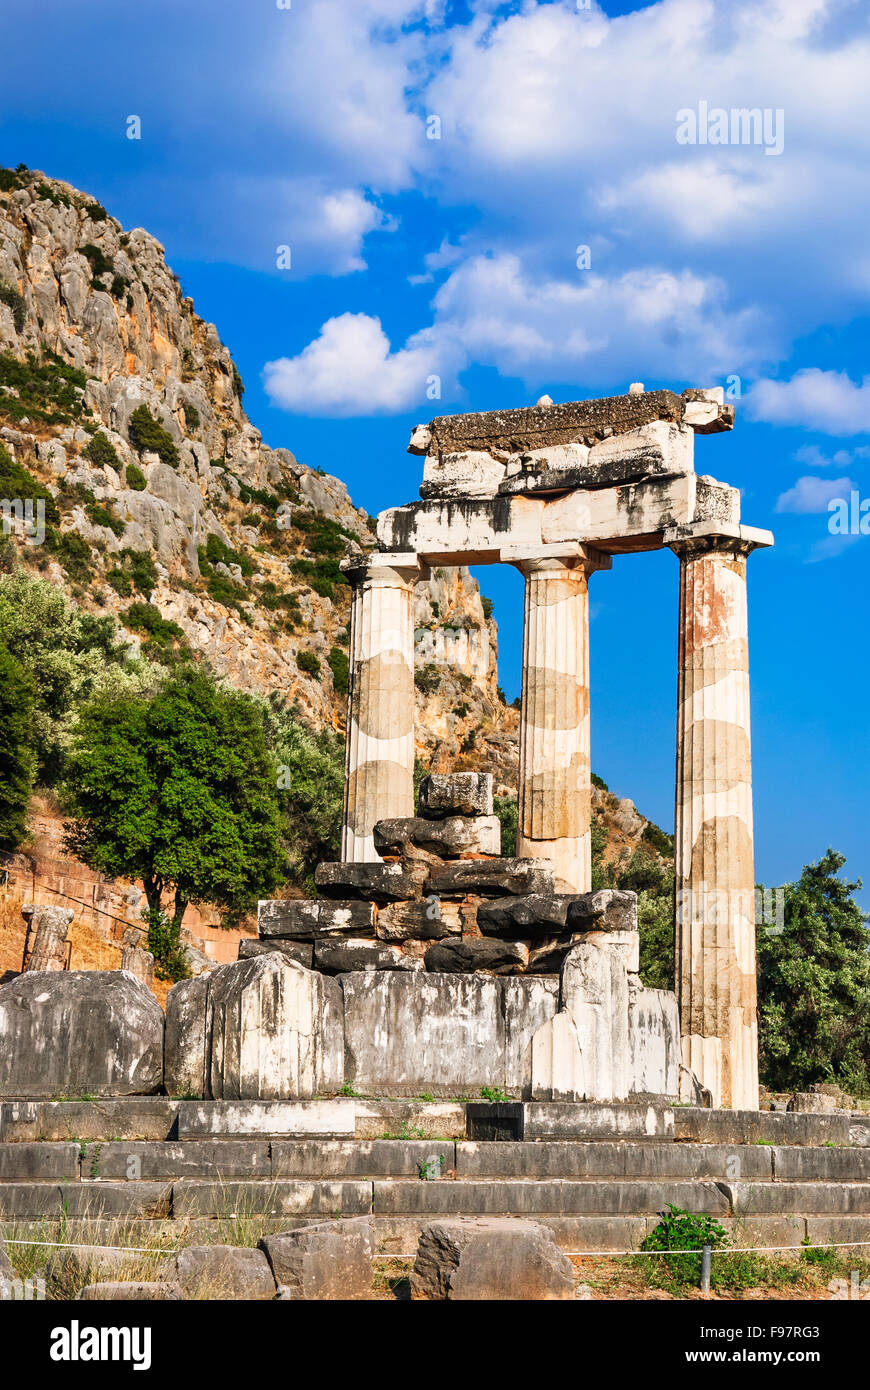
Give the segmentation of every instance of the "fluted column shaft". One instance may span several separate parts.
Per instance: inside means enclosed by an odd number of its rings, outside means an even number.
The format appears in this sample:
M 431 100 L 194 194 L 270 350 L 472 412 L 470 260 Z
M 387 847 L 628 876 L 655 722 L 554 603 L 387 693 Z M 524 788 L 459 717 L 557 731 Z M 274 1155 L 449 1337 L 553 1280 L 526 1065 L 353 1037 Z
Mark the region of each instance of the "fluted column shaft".
M 732 538 L 718 537 L 673 546 L 680 556 L 680 600 L 675 838 L 676 904 L 676 977 L 681 1019 L 683 1061 L 712 1093 L 713 1104 L 738 1109 L 758 1109 L 755 925 L 746 570 L 748 548 Z
M 378 819 L 413 815 L 414 721 L 414 682 L 413 587 L 421 575 L 415 556 L 384 555 L 371 556 L 343 567 L 353 585 L 351 621 L 342 861 L 347 862 L 377 862 L 372 831 Z
M 536 556 L 515 561 L 525 577 L 523 676 L 519 755 L 518 855 L 550 860 L 563 892 L 585 892 L 591 888 L 591 778 L 589 702 L 588 582 L 591 571 L 609 564 L 609 558 L 587 552 L 562 557 Z

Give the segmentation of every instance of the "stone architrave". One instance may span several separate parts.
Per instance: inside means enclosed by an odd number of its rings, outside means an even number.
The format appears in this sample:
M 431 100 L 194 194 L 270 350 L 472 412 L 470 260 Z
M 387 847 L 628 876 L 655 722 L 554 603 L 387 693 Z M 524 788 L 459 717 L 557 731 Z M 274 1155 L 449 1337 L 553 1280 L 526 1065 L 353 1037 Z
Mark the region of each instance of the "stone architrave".
M 69 949 L 68 934 L 74 915 L 73 910 L 56 906 L 37 905 L 24 905 L 22 915 L 28 924 L 23 971 L 62 971 L 66 969 Z
M 589 700 L 588 578 L 596 569 L 609 568 L 612 560 L 588 546 L 545 547 L 530 551 L 508 551 L 505 555 L 525 576 L 525 603 L 522 706 L 520 730 L 517 855 L 546 859 L 552 864 L 559 892 L 584 893 L 591 889 L 591 778 Z
M 374 845 L 373 830 L 378 820 L 413 816 L 414 716 L 414 675 L 413 587 L 423 576 L 415 554 L 381 554 L 344 561 L 343 567 L 353 587 L 351 623 L 345 793 L 342 856 L 344 862 L 377 862 L 379 857 Z
M 680 557 L 680 600 L 675 835 L 677 991 L 681 1013 L 682 1061 L 712 1094 L 714 1106 L 755 1110 L 758 1105 L 755 921 L 746 574 L 747 556 L 753 549 L 773 543 L 769 533 L 738 526 L 704 523 L 675 530 L 664 537 Z

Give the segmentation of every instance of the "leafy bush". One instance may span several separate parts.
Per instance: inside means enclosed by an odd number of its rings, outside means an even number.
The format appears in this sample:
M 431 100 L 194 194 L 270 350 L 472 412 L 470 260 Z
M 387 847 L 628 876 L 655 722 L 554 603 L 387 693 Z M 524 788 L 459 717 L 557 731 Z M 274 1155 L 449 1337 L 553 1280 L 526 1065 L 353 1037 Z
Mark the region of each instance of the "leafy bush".
M 127 465 L 125 472 L 126 485 L 128 489 L 139 492 L 147 489 L 147 480 L 141 469 L 136 465 L 131 463 Z
M 174 622 L 163 618 L 156 606 L 148 602 L 137 602 L 130 605 L 123 614 L 123 622 L 131 629 L 142 632 L 147 636 L 142 650 L 150 660 L 158 660 L 172 664 L 189 658 L 189 650 L 181 628 Z
M 112 261 L 108 259 L 102 249 L 89 243 L 78 248 L 79 252 L 87 259 L 93 276 L 97 278 L 105 274 L 114 272 L 114 267 Z
M 425 694 L 432 694 L 439 688 L 441 681 L 441 672 L 437 666 L 432 663 L 428 663 L 417 668 L 414 673 L 414 681 L 416 688 Z
M 159 907 L 147 908 L 143 915 L 148 924 L 147 949 L 153 954 L 155 962 L 155 976 L 159 979 L 175 983 L 192 976 L 187 951 L 181 940 L 181 921 L 173 922 Z
M 506 857 L 513 857 L 516 853 L 516 849 L 518 822 L 518 801 L 516 796 L 494 797 L 494 811 L 501 823 L 501 854 Z
M 307 581 L 311 589 L 322 597 L 334 600 L 337 586 L 347 585 L 346 577 L 339 568 L 337 560 L 330 558 L 316 561 L 300 559 L 293 562 L 291 568 L 294 574 Z
M 211 902 L 235 912 L 247 910 L 258 897 L 269 894 L 280 881 L 287 861 L 280 841 L 280 813 L 275 760 L 268 748 L 261 702 L 219 684 L 202 671 L 185 668 L 150 695 L 129 694 L 92 701 L 80 713 L 63 790 L 69 817 L 66 845 L 90 867 L 106 874 L 141 879 L 151 912 L 163 910 L 167 894 L 173 894 L 171 925 L 179 926 L 188 903 Z
M 71 580 L 83 584 L 89 582 L 93 575 L 92 566 L 93 558 L 91 548 L 79 534 L 73 531 L 61 533 L 51 528 L 46 533 L 46 546 L 53 552 Z
M 94 201 L 86 205 L 85 211 L 90 220 L 97 222 L 105 221 L 108 216 L 106 209 L 96 201 Z
M 208 537 L 205 547 L 199 547 L 199 556 L 201 564 L 212 565 L 219 563 L 238 565 L 245 576 L 250 576 L 253 572 L 253 566 L 250 560 L 243 554 L 236 551 L 222 541 L 216 534 L 212 533 Z
M 15 657 L 0 643 L 0 848 L 15 850 L 24 837 L 26 829 L 26 812 L 36 770 L 36 758 L 33 743 L 33 720 L 35 701 L 35 686 L 32 678 Z
M 130 661 L 125 644 L 119 643 L 115 621 L 108 617 L 98 617 L 71 606 L 60 587 L 20 570 L 0 577 L 0 641 L 14 651 L 33 682 L 35 703 L 32 721 L 32 744 L 37 756 L 36 777 L 41 784 L 53 786 L 62 770 L 77 709 L 95 695 L 108 691 L 142 689 L 154 676 L 141 662 Z
M 674 853 L 674 846 L 673 837 L 662 830 L 652 822 L 648 822 L 643 831 L 642 839 L 652 846 L 659 854 L 666 858 L 672 858 Z
M 321 669 L 320 661 L 317 655 L 313 652 L 309 650 L 303 650 L 296 653 L 296 663 L 299 670 L 310 675 L 314 678 L 319 678 Z
M 605 781 L 597 774 L 593 772 L 591 776 L 592 785 L 605 792 L 609 791 L 609 788 Z
M 701 1250 L 706 1243 L 714 1249 L 721 1249 L 726 1241 L 726 1232 L 716 1219 L 708 1215 L 692 1214 L 668 1203 L 668 1211 L 662 1215 L 660 1222 L 645 1238 L 640 1247 L 642 1251 L 671 1251 L 678 1252 L 650 1262 L 661 1267 L 661 1271 L 675 1286 L 699 1285 L 701 1270 Z
M 102 503 L 94 501 L 87 504 L 85 509 L 87 517 L 93 525 L 109 528 L 114 535 L 120 537 L 126 529 L 126 524 L 108 507 Z
M 344 740 L 330 730 L 313 732 L 282 707 L 274 695 L 266 711 L 271 744 L 275 745 L 279 768 L 278 786 L 282 809 L 283 835 L 289 858 L 292 877 L 308 893 L 314 893 L 314 869 L 319 862 L 336 860 L 340 853 L 344 784 Z
M 349 663 L 347 653 L 339 647 L 332 646 L 328 659 L 328 663 L 332 672 L 335 692 L 342 695 L 347 694 L 349 681 Z
M 157 572 L 150 552 L 125 548 L 120 552 L 119 563 L 106 574 L 107 582 L 123 597 L 129 597 L 135 589 L 148 598 L 157 584 Z
M 184 411 L 185 421 L 189 429 L 196 431 L 200 424 L 200 418 L 199 413 L 195 406 L 188 402 L 184 402 Z
M 304 534 L 306 548 L 311 554 L 327 557 L 339 557 L 346 553 L 348 540 L 355 541 L 356 537 L 352 533 L 335 521 L 318 513 L 297 509 L 293 515 L 293 526 Z
M 30 181 L 27 166 L 20 164 L 15 170 L 8 168 L 0 168 L 0 192 L 9 192 L 16 191 L 27 186 Z
M 109 292 L 114 299 L 119 300 L 125 297 L 129 288 L 129 281 L 122 275 L 115 272 L 110 287 Z
M 171 435 L 151 413 L 147 406 L 143 403 L 133 413 L 130 419 L 128 430 L 130 442 L 140 455 L 146 451 L 156 453 L 162 462 L 174 468 L 179 466 L 179 453 Z
M 11 387 L 11 392 L 0 393 L 0 414 L 15 420 L 21 420 L 26 417 L 33 422 L 46 425 L 67 424 L 80 419 L 84 413 L 83 393 L 87 378 L 85 373 L 67 364 L 54 353 L 45 351 L 41 362 L 31 353 L 24 363 L 7 352 L 0 353 L 0 386 Z
M 0 497 L 10 501 L 17 499 L 24 501 L 43 502 L 46 523 L 56 523 L 60 522 L 60 515 L 55 499 L 46 487 L 39 482 L 24 466 L 11 456 L 2 444 L 0 444 Z
M 26 301 L 18 289 L 3 279 L 0 279 L 0 303 L 6 304 L 12 311 L 13 322 L 16 332 L 22 332 L 26 319 Z
M 494 605 L 493 604 L 493 600 L 481 594 L 480 599 L 484 617 L 487 622 L 492 618 Z
M 91 438 L 87 445 L 82 451 L 83 456 L 97 467 L 110 467 L 114 470 L 120 472 L 121 468 L 121 461 L 114 446 L 102 431 L 97 431 Z

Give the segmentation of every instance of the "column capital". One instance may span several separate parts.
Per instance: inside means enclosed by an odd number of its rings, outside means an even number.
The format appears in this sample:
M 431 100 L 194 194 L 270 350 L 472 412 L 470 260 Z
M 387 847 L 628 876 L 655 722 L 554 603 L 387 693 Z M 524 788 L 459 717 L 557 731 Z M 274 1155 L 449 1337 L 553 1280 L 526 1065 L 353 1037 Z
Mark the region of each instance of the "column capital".
M 612 556 L 590 545 L 578 542 L 562 542 L 532 546 L 505 547 L 500 550 L 500 562 L 514 565 L 526 576 L 543 573 L 548 573 L 568 575 L 579 570 L 588 576 L 598 570 L 609 570 L 612 565 Z
M 679 555 L 688 554 L 702 554 L 718 552 L 746 557 L 756 549 L 772 547 L 775 539 L 770 531 L 728 522 L 708 520 L 670 527 L 665 530 L 663 536 L 664 545 Z
M 349 554 L 339 563 L 351 586 L 356 587 L 368 583 L 377 583 L 389 587 L 408 587 L 429 577 L 429 567 L 413 552 L 375 552 Z

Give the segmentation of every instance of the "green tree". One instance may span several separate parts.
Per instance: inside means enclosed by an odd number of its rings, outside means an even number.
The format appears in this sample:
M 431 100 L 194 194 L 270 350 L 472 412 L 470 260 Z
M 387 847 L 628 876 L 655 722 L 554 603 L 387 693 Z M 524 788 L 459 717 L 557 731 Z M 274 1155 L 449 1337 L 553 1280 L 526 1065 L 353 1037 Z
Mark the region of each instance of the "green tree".
M 344 784 L 344 743 L 341 737 L 327 730 L 312 732 L 294 714 L 273 705 L 270 710 L 271 732 L 279 767 L 278 783 L 281 805 L 283 835 L 288 855 L 291 876 L 307 891 L 313 890 L 313 870 L 319 862 L 336 860 L 340 853 Z
M 127 648 L 118 642 L 115 621 L 110 617 L 98 617 L 71 606 L 61 588 L 19 570 L 0 575 L 0 641 L 13 651 L 33 681 L 34 701 L 31 738 L 37 757 L 36 782 L 53 787 L 60 777 L 79 706 L 95 696 L 154 688 L 163 675 L 163 670 L 129 658 Z
M 870 935 L 867 916 L 852 897 L 861 884 L 843 881 L 839 876 L 846 858 L 830 848 L 818 862 L 805 867 L 799 881 L 784 886 L 782 931 L 771 930 L 771 923 L 758 926 L 760 1064 L 764 1083 L 776 1089 L 803 1089 L 815 1082 L 837 1082 L 847 1091 L 866 1094 L 870 1088 Z
M 66 846 L 89 866 L 110 875 L 141 879 L 151 911 L 159 910 L 165 894 L 172 899 L 171 925 L 180 925 L 187 903 L 214 903 L 237 915 L 281 881 L 286 862 L 280 839 L 280 812 L 275 761 L 268 747 L 260 703 L 220 685 L 204 671 L 186 667 L 150 696 L 128 695 L 94 701 L 82 710 L 70 752 L 64 792 L 68 815 Z
M 638 923 L 640 943 L 640 975 L 645 987 L 670 990 L 674 990 L 675 972 L 674 944 L 675 936 L 673 882 L 673 874 L 665 876 L 660 890 L 639 889 L 637 897 Z
M 0 644 L 0 847 L 14 850 L 24 837 L 26 826 L 26 811 L 34 780 L 36 760 L 32 743 L 33 727 L 34 687 L 32 679 L 16 659 Z

